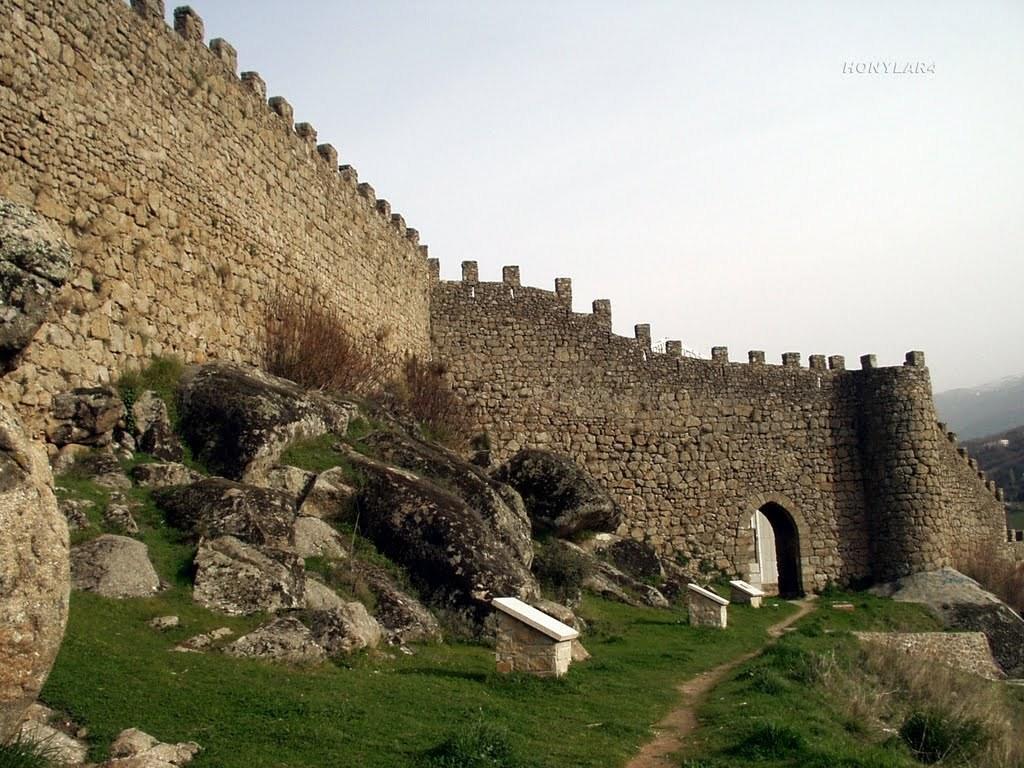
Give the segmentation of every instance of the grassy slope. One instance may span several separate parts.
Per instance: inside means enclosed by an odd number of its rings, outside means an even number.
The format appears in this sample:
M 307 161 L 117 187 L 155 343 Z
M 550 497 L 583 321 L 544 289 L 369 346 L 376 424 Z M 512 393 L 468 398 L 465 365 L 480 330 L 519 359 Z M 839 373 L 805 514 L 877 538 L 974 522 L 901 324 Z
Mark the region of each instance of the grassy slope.
M 686 751 L 682 765 L 692 768 L 727 768 L 755 764 L 763 768 L 790 766 L 862 768 L 908 768 L 919 765 L 894 733 L 872 732 L 862 721 L 849 719 L 836 695 L 818 682 L 813 655 L 833 656 L 839 663 L 856 663 L 858 644 L 849 632 L 860 630 L 897 631 L 938 631 L 937 621 L 919 606 L 891 601 L 863 594 L 830 596 L 822 601 L 821 609 L 800 623 L 798 630 L 783 637 L 778 644 L 761 657 L 742 666 L 725 682 L 715 689 L 700 711 L 701 729 Z M 832 601 L 848 599 L 857 607 L 851 614 L 830 609 Z
M 220 655 L 171 652 L 171 647 L 192 635 L 225 625 L 240 634 L 257 625 L 262 617 L 228 618 L 204 610 L 191 602 L 190 563 L 195 550 L 166 526 L 144 490 L 129 492 L 143 506 L 135 513 L 156 569 L 172 587 L 154 598 L 120 601 L 74 592 L 66 638 L 42 698 L 89 727 L 96 759 L 122 728 L 139 727 L 165 741 L 195 740 L 205 748 L 196 767 L 402 766 L 450 733 L 481 718 L 507 729 L 520 752 L 538 756 L 539 764 L 607 767 L 621 763 L 650 737 L 650 728 L 675 701 L 675 683 L 763 643 L 766 626 L 794 610 L 787 604 L 758 611 L 732 607 L 729 631 L 699 630 L 685 625 L 685 612 L 632 608 L 588 598 L 580 612 L 592 626 L 584 640 L 594 659 L 574 667 L 560 682 L 496 676 L 492 649 L 483 646 L 452 644 L 419 647 L 414 657 L 391 652 L 357 656 L 346 663 L 311 669 L 290 668 Z M 59 480 L 64 495 L 105 501 L 89 482 L 66 477 Z M 178 614 L 182 626 L 163 634 L 145 626 L 150 617 Z

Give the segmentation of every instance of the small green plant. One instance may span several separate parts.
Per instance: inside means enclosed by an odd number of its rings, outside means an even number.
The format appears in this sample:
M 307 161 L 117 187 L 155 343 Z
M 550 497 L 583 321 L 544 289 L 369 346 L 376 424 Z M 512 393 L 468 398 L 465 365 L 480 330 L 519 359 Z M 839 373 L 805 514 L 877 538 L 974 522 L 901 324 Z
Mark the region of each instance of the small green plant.
M 57 749 L 46 742 L 36 742 L 23 738 L 20 734 L 6 744 L 0 745 L 0 768 L 56 768 L 63 764 L 59 759 L 60 755 Z
M 542 587 L 561 602 L 576 597 L 580 591 L 584 582 L 591 574 L 592 567 L 589 561 L 577 552 L 556 541 L 552 540 L 536 545 L 533 565 L 533 571 Z
M 771 759 L 790 758 L 798 755 L 806 750 L 806 746 L 804 738 L 800 732 L 789 726 L 772 722 L 767 722 L 754 727 L 734 749 L 734 753 L 742 757 L 755 760 L 762 759 Z
M 901 738 L 920 762 L 931 764 L 942 762 L 967 763 L 983 749 L 988 738 L 983 725 L 973 718 L 956 718 L 935 708 L 914 711 L 906 718 L 899 732 Z
M 416 763 L 417 768 L 526 768 L 532 764 L 517 755 L 510 742 L 507 732 L 502 729 L 486 723 L 482 717 L 467 726 L 456 729 L 439 744 L 422 755 Z
M 132 407 L 142 393 L 148 390 L 154 391 L 166 405 L 172 426 L 176 428 L 179 422 L 178 407 L 178 389 L 185 366 L 181 359 L 171 356 L 157 356 L 152 359 L 148 365 L 138 371 L 127 371 L 122 374 L 117 383 L 117 388 L 125 405 L 129 432 L 134 429 Z

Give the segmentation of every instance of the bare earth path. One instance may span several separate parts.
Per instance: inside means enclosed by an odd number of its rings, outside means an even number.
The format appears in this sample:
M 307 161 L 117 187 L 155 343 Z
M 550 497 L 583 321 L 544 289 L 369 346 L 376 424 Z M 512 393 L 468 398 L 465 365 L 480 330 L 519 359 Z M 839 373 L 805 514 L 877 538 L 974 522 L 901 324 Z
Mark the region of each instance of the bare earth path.
M 704 672 L 680 684 L 677 688 L 681 695 L 681 703 L 656 725 L 657 736 L 645 745 L 635 757 L 628 763 L 626 768 L 677 768 L 677 764 L 669 759 L 671 755 L 681 749 L 685 738 L 697 728 L 696 709 L 704 697 L 732 670 L 763 652 L 762 647 Z M 785 629 L 815 609 L 814 597 L 800 601 L 798 612 L 768 628 L 769 638 L 776 639 L 782 635 Z

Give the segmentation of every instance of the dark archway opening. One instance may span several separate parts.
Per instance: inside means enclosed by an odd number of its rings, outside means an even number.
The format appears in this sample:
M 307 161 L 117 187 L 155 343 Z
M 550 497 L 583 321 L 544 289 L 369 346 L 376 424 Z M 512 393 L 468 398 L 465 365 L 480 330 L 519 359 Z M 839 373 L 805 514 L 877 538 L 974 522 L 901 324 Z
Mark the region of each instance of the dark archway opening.
M 793 518 L 785 508 L 774 502 L 768 502 L 758 510 L 769 522 L 774 536 L 775 552 L 779 596 L 785 598 L 801 597 L 804 593 L 801 575 L 799 533 Z

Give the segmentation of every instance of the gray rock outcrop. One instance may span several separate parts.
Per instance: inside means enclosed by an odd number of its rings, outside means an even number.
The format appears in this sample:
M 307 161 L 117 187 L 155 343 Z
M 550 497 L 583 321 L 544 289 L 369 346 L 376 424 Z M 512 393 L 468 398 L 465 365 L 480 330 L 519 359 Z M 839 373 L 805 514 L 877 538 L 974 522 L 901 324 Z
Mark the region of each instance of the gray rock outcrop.
M 41 689 L 59 648 L 67 617 L 70 584 L 68 527 L 52 490 L 52 478 L 45 451 L 41 445 L 28 440 L 20 422 L 6 403 L 0 402 L 0 569 L 0 742 L 12 735 L 27 708 Z
M 105 597 L 118 598 L 150 597 L 160 589 L 160 580 L 148 556 L 148 549 L 143 542 L 123 536 L 104 534 L 92 540 L 76 546 L 71 551 L 71 563 L 72 585 L 75 589 L 94 592 Z
M 112 744 L 110 748 L 111 759 L 101 764 L 98 768 L 179 768 L 189 763 L 202 750 L 196 742 L 185 742 L 173 744 L 160 742 L 148 734 L 134 728 L 123 731 Z
M 344 559 L 346 555 L 345 545 L 339 533 L 325 521 L 315 517 L 300 516 L 295 519 L 292 531 L 292 548 L 302 558 L 315 557 L 337 560 Z
M 54 396 L 46 432 L 48 440 L 58 446 L 73 444 L 104 446 L 112 443 L 114 429 L 125 422 L 126 410 L 118 392 L 110 387 L 77 388 Z
M 998 598 L 972 579 L 951 568 L 918 573 L 872 588 L 872 592 L 900 601 L 922 603 L 940 618 L 947 629 L 984 632 L 994 658 L 1007 677 L 1024 678 L 1024 619 Z
M 180 411 L 181 433 L 195 455 L 203 460 L 211 470 L 228 478 L 261 484 L 258 478 L 276 465 L 283 449 L 291 442 L 332 432 L 344 434 L 350 419 L 357 410 L 355 404 L 316 392 L 307 392 L 293 382 L 270 375 L 248 366 L 226 362 L 216 362 L 204 366 L 187 375 L 182 385 Z
M 258 658 L 277 662 L 301 665 L 315 664 L 325 661 L 328 657 L 327 651 L 314 639 L 311 631 L 295 617 L 287 616 L 277 618 L 236 640 L 224 649 L 225 653 L 232 656 L 250 658 Z
M 221 478 L 206 478 L 190 485 L 164 488 L 154 491 L 153 498 L 165 513 L 167 523 L 196 537 L 212 538 L 229 535 L 247 543 L 284 549 L 290 547 L 296 515 L 292 497 L 284 492 L 242 484 Z
M 183 458 L 183 449 L 170 421 L 167 406 L 157 393 L 147 390 L 141 394 L 132 406 L 132 416 L 134 423 L 137 449 L 162 460 L 176 462 Z
M 315 476 L 299 507 L 300 515 L 329 519 L 342 519 L 348 516 L 352 501 L 357 491 L 347 481 L 345 471 L 337 467 L 326 470 Z
M 349 602 L 340 607 L 325 611 L 311 611 L 308 618 L 310 631 L 316 642 L 325 649 L 330 656 L 345 656 L 365 648 L 374 648 L 378 646 L 383 634 L 380 626 L 361 603 Z
M 602 486 L 566 455 L 535 449 L 523 449 L 494 471 L 493 478 L 514 487 L 523 499 L 535 533 L 551 533 L 561 538 L 583 531 L 615 531 L 621 517 L 621 510 Z
M 131 477 L 137 485 L 152 488 L 162 488 L 180 485 L 187 485 L 197 482 L 203 478 L 200 474 L 179 463 L 173 462 L 156 462 L 152 463 L 139 464 L 131 469 Z
M 305 575 L 302 560 L 291 552 L 250 546 L 231 535 L 201 542 L 195 561 L 196 573 L 193 600 L 208 609 L 231 615 L 245 615 L 263 612 L 272 613 L 284 610 L 305 607 Z
M 13 369 L 18 353 L 30 342 L 45 320 L 62 286 L 68 278 L 71 267 L 71 250 L 58 227 L 29 209 L 5 200 L 0 200 L 0 373 Z
M 491 478 L 479 468 L 448 449 L 417 439 L 397 429 L 375 432 L 362 441 L 384 462 L 430 478 L 435 484 L 448 489 L 479 514 L 482 520 L 492 531 L 492 537 L 511 550 L 513 556 L 529 568 L 533 557 L 530 519 L 521 497 L 512 487 Z
M 375 617 L 380 624 L 389 643 L 396 645 L 404 645 L 411 642 L 439 642 L 442 638 L 441 628 L 436 618 L 420 601 L 401 588 L 383 568 L 363 561 L 355 561 L 352 565 L 358 575 L 364 580 L 376 599 Z
M 526 561 L 504 540 L 493 519 L 488 519 L 450 490 L 405 470 L 392 467 L 352 452 L 349 458 L 366 477 L 358 498 L 363 529 L 381 552 L 406 568 L 420 592 L 432 602 L 453 607 L 474 609 L 480 619 L 487 614 L 489 601 L 493 596 L 513 596 L 529 600 L 540 591 Z

